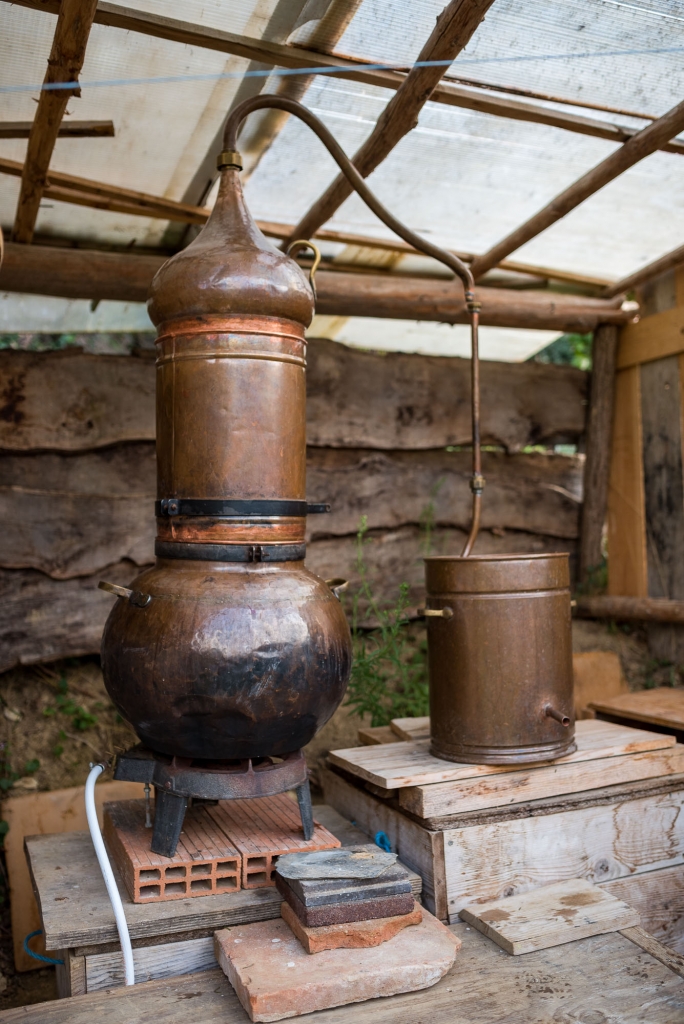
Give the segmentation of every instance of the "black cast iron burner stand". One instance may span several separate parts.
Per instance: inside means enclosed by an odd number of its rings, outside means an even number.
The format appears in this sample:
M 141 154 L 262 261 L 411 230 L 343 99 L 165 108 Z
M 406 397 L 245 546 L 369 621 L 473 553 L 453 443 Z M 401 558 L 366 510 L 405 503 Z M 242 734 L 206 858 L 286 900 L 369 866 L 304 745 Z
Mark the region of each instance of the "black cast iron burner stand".
M 155 812 L 151 845 L 152 852 L 171 858 L 175 853 L 189 800 L 213 801 L 271 796 L 294 789 L 297 797 L 305 840 L 313 838 L 314 824 L 306 761 L 301 750 L 291 753 L 278 760 L 267 757 L 256 760 L 230 761 L 198 761 L 159 754 L 139 745 L 118 756 L 114 779 L 145 783 L 148 794 L 150 785 L 155 786 Z

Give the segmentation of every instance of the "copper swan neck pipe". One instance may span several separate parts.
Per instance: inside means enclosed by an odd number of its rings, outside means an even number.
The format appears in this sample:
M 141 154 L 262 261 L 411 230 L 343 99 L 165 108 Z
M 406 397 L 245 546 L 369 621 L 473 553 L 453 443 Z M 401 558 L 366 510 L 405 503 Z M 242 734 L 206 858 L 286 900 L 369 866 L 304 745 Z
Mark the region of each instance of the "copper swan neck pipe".
M 474 276 L 467 265 L 455 255 L 426 240 L 411 230 L 389 212 L 373 193 L 328 129 L 310 110 L 297 101 L 285 97 L 266 95 L 246 100 L 237 106 L 229 115 L 224 129 L 223 150 L 218 159 L 219 170 L 230 166 L 241 169 L 237 143 L 238 130 L 243 120 L 254 111 L 267 108 L 281 109 L 299 118 L 315 133 L 327 149 L 353 188 L 375 215 L 391 230 L 414 248 L 449 267 L 464 284 L 466 305 L 470 315 L 471 329 L 471 401 L 472 423 L 472 473 L 470 483 L 473 499 L 470 531 L 461 557 L 468 557 L 471 553 L 479 531 L 482 493 L 484 482 L 481 470 L 479 354 L 478 333 L 480 304 L 476 301 Z

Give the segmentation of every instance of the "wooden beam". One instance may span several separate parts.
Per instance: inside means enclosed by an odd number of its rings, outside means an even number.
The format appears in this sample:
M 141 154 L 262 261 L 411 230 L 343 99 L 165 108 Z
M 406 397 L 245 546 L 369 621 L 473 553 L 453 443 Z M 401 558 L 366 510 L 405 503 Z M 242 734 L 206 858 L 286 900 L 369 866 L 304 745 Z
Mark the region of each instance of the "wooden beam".
M 145 301 L 152 278 L 164 261 L 165 257 L 78 249 L 61 249 L 45 246 L 26 247 L 8 243 L 0 276 L 0 290 L 76 298 Z M 461 323 L 468 322 L 462 292 L 452 280 L 383 275 L 363 275 L 323 270 L 317 274 L 317 312 L 337 316 L 362 316 Z M 478 290 L 482 306 L 481 321 L 484 325 L 587 332 L 604 322 L 624 323 L 632 316 L 609 302 L 579 296 L 563 296 L 545 291 L 514 291 L 484 287 Z
M 476 277 L 480 277 L 506 257 L 556 222 L 625 171 L 658 149 L 684 129 L 684 102 L 681 102 L 656 121 L 641 130 L 608 157 L 557 196 L 539 212 L 474 261 L 471 268 Z
M 602 561 L 602 538 L 607 512 L 612 433 L 616 359 L 618 339 L 618 330 L 616 326 L 603 324 L 595 332 L 593 341 L 589 412 L 587 425 L 586 458 L 584 473 L 584 497 L 582 511 L 579 575 L 580 582 L 587 582 L 593 569 L 598 568 Z
M 406 79 L 406 74 L 399 71 L 377 69 L 371 66 L 371 62 L 355 58 L 343 58 L 302 47 L 279 44 L 206 27 L 102 1 L 98 4 L 95 21 L 100 24 L 192 46 L 234 55 L 276 67 L 322 71 L 332 68 L 349 80 L 397 91 Z M 587 118 L 536 104 L 530 104 L 487 93 L 487 87 L 469 88 L 442 79 L 436 86 L 429 100 L 493 115 L 547 125 L 582 134 L 622 143 L 636 133 L 634 129 L 595 119 Z M 12 0 L 16 5 L 53 14 L 59 11 L 59 0 Z M 669 152 L 684 153 L 684 143 L 667 141 L 661 148 Z M 601 110 L 601 105 L 585 104 Z M 628 112 L 615 110 L 621 115 Z
M 684 601 L 643 597 L 626 597 L 601 595 L 599 596 L 578 598 L 576 604 L 576 613 L 582 617 L 655 622 L 684 623 Z
M 42 89 L 29 138 L 13 232 L 15 242 L 31 243 L 54 147 L 68 102 L 74 96 L 81 96 L 77 86 L 73 88 Z M 45 86 L 77 82 L 83 64 L 87 42 L 97 7 L 97 0 L 61 0 L 58 18 L 44 82 Z
M 59 127 L 57 137 L 62 138 L 105 137 L 115 137 L 114 122 L 106 120 L 99 121 L 75 120 L 73 121 L 63 121 Z M 33 125 L 32 121 L 1 121 L 0 126 L 0 139 L 22 139 L 29 138 Z
M 624 278 L 612 284 L 602 292 L 604 298 L 611 298 L 626 293 L 649 281 L 667 271 L 684 264 L 684 245 L 675 249 Z
M 417 124 L 419 113 L 444 75 L 444 66 L 432 67 L 413 67 L 381 113 L 373 130 L 352 159 L 362 177 L 367 177 Z M 452 0 L 437 19 L 436 26 L 418 56 L 418 63 L 434 61 L 454 60 L 471 38 L 494 0 Z M 353 191 L 346 177 L 340 173 L 299 222 L 293 232 L 292 238 L 309 238 L 329 219 Z

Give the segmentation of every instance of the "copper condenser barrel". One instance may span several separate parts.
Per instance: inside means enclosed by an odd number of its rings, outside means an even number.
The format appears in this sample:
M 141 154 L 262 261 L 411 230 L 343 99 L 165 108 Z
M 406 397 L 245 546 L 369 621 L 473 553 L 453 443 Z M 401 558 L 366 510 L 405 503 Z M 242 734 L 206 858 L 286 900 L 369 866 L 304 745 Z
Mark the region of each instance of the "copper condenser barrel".
M 432 754 L 453 762 L 496 764 L 530 763 L 554 759 L 575 750 L 571 630 L 571 609 L 568 554 L 458 557 L 430 557 L 426 559 L 427 610 Z

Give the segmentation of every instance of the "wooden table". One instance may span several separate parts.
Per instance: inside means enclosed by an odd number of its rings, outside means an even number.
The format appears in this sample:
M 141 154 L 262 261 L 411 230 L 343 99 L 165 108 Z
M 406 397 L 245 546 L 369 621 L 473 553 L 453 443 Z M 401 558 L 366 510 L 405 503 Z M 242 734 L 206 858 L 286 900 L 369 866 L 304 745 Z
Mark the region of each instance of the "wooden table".
M 47 948 L 65 960 L 57 969 L 58 992 L 61 997 L 80 995 L 123 983 L 123 963 L 115 920 L 89 834 L 84 831 L 26 838 L 25 847 Z M 282 898 L 274 886 L 158 903 L 134 904 L 120 879 L 119 886 L 133 946 L 136 976 L 145 981 L 205 970 L 217 966 L 213 950 L 213 932 L 219 928 L 279 917 Z M 313 816 L 339 839 L 343 846 L 370 842 L 369 837 L 330 807 L 318 804 Z M 423 881 L 415 871 L 409 871 L 415 896 L 420 896 Z
M 589 707 L 595 711 L 598 719 L 622 725 L 646 728 L 654 731 L 676 736 L 678 743 L 684 743 L 684 688 L 661 687 L 621 695 L 603 700 L 590 702 Z
M 561 946 L 514 957 L 499 949 L 492 941 L 462 923 L 451 927 L 464 943 L 453 968 L 439 983 L 427 990 L 313 1013 L 301 1019 L 308 1024 L 476 1024 L 657 1024 L 673 1024 L 684 1019 L 684 958 L 670 954 L 639 929 L 597 936 Z M 121 988 L 0 1012 L 0 1024 L 189 1024 L 250 1024 L 227 978 L 218 969 L 170 980 L 148 982 L 132 988 Z

